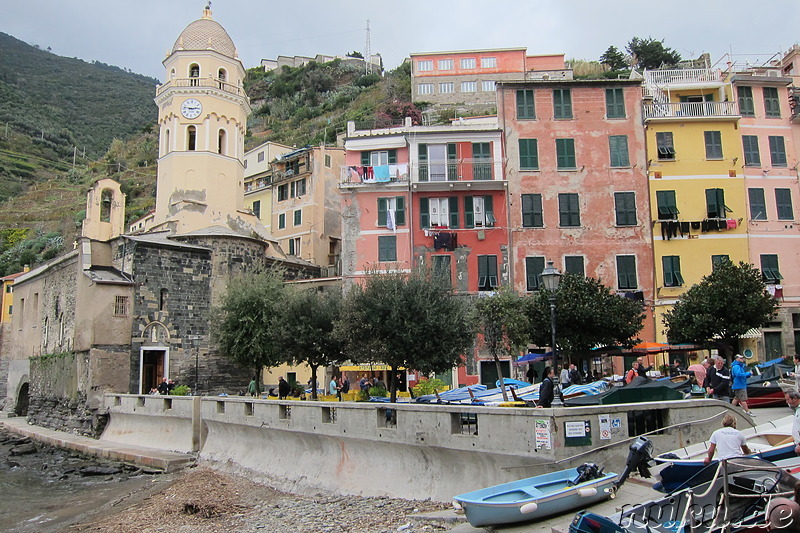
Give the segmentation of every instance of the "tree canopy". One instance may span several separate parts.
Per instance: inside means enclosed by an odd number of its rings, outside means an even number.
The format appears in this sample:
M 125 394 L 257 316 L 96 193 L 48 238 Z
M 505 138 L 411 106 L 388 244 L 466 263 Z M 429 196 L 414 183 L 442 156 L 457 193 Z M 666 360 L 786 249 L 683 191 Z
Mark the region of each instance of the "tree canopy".
M 777 305 L 776 300 L 766 292 L 761 272 L 750 264 L 742 262 L 735 264 L 729 261 L 724 261 L 715 267 L 712 272 L 684 293 L 672 309 L 666 312 L 663 319 L 669 341 L 679 343 L 694 343 L 719 347 L 728 358 L 741 336 L 751 329 L 765 326 L 774 315 Z
M 618 296 L 596 279 L 566 273 L 562 279 L 556 294 L 556 341 L 559 349 L 564 355 L 585 353 L 598 345 L 631 345 L 636 343 L 636 336 L 643 326 L 644 310 L 641 302 Z M 550 346 L 551 340 L 549 293 L 545 290 L 541 290 L 529 297 L 529 313 L 531 329 L 531 341 L 540 346 Z
M 523 346 L 527 343 L 529 331 L 529 322 L 525 310 L 525 301 L 518 295 L 510 289 L 505 287 L 496 293 L 490 296 L 479 298 L 475 304 L 475 310 L 479 332 L 483 343 L 493 358 L 497 367 L 498 378 L 503 382 L 499 354 L 509 355 L 517 355 Z M 508 400 L 505 386 L 501 386 L 504 400 Z
M 629 69 L 629 65 L 628 58 L 614 46 L 612 45 L 599 57 L 599 62 L 609 67 L 610 71 L 616 71 Z
M 334 325 L 341 312 L 342 298 L 339 292 L 323 292 L 306 289 L 296 289 L 290 287 L 283 308 L 274 323 L 276 343 L 280 345 L 283 352 L 283 358 L 294 364 L 306 363 L 310 367 L 313 383 L 317 383 L 317 369 L 343 359 L 342 352 L 342 345 L 338 337 L 334 335 Z M 312 387 L 312 397 L 316 399 L 316 387 Z
M 636 67 L 640 69 L 653 69 L 665 66 L 675 66 L 681 61 L 681 57 L 678 52 L 664 45 L 664 40 L 656 40 L 650 37 L 644 39 L 637 37 L 633 37 L 626 46 L 626 50 L 634 59 Z
M 415 369 L 424 374 L 446 371 L 462 363 L 461 356 L 474 342 L 475 329 L 468 301 L 452 294 L 451 289 L 441 278 L 422 271 L 408 273 L 373 273 L 367 276 L 363 285 L 355 285 L 346 296 L 341 318 L 336 326 L 337 333 L 345 345 L 345 354 L 355 362 L 383 362 L 392 368 L 391 401 L 396 401 L 397 383 L 396 375 L 400 368 Z
M 262 367 L 270 368 L 281 364 L 286 358 L 275 333 L 275 323 L 286 307 L 287 296 L 281 271 L 276 268 L 260 273 L 246 273 L 231 279 L 219 305 L 213 310 L 212 335 L 221 353 L 230 357 L 243 366 L 252 369 L 259 377 Z

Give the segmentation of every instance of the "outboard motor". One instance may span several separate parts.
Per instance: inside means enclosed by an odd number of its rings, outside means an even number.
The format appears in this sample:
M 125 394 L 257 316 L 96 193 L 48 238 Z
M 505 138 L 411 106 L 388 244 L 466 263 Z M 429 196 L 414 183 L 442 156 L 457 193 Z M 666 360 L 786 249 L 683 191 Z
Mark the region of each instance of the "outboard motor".
M 625 468 L 616 483 L 617 487 L 621 486 L 627 479 L 629 475 L 633 470 L 637 470 L 642 477 L 649 478 L 651 475 L 648 468 L 648 462 L 652 460 L 653 444 L 649 439 L 639 436 L 630 446 Z
M 603 477 L 603 469 L 594 463 L 585 463 L 577 467 L 578 475 L 575 480 L 571 481 L 570 485 L 576 485 Z

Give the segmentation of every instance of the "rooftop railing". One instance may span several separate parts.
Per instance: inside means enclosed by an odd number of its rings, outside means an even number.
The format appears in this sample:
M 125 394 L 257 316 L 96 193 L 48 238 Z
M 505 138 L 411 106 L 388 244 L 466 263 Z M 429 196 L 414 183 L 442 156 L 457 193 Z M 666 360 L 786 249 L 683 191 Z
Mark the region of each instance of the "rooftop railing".
M 673 69 L 671 70 L 649 70 L 644 72 L 645 84 L 653 84 L 662 87 L 674 84 L 722 83 L 722 76 L 720 70 L 710 69 Z
M 157 87 L 157 96 L 161 94 L 169 88 L 200 87 L 212 87 L 223 91 L 229 93 L 237 95 L 244 96 L 245 93 L 243 88 L 218 78 L 208 78 L 193 77 L 189 78 L 174 78 Z
M 706 102 L 655 103 L 643 105 L 644 119 L 672 118 L 688 118 L 697 117 L 701 118 L 720 117 L 738 117 L 740 114 L 737 102 L 717 102 L 710 101 Z

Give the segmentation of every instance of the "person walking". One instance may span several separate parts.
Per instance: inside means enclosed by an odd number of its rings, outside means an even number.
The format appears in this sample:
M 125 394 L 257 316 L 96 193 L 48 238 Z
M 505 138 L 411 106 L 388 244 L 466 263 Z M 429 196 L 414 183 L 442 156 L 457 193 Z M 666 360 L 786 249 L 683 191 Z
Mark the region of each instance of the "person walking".
M 257 393 L 257 381 L 255 376 L 250 382 L 248 386 L 248 392 L 251 396 L 255 397 Z
M 716 451 L 720 452 L 717 457 L 721 460 L 750 454 L 751 452 L 746 443 L 746 438 L 740 431 L 736 429 L 736 418 L 731 414 L 726 414 L 722 422 L 723 427 L 713 432 L 709 440 L 710 443 L 707 456 L 704 460 L 704 464 L 708 464 L 712 461 Z
M 747 391 L 747 378 L 753 374 L 745 369 L 744 357 L 740 354 L 736 354 L 731 369 L 732 384 L 731 388 L 733 392 L 734 397 L 732 401 L 732 405 L 741 405 L 747 415 L 752 416 L 756 415 L 749 410 L 747 402 L 748 398 Z
M 279 380 L 278 389 L 278 395 L 279 399 L 285 399 L 289 394 L 291 389 L 290 386 L 283 376 L 280 376 Z
M 569 369 L 569 379 L 570 385 L 582 385 L 583 381 L 582 377 L 575 364 L 570 364 Z
M 570 386 L 570 378 L 568 365 L 562 368 L 560 373 L 559 380 L 561 387 L 562 391 Z
M 339 386 L 336 381 L 335 376 L 332 375 L 331 380 L 329 384 L 329 391 L 328 391 L 330 396 L 336 396 L 339 391 Z
M 551 406 L 555 396 L 555 382 L 554 384 L 555 375 L 554 370 L 549 366 L 544 369 L 544 379 L 543 379 L 539 389 L 539 406 L 546 408 L 552 407 Z
M 640 365 L 638 361 L 633 361 L 631 368 L 627 373 L 625 377 L 625 384 L 630 384 L 633 379 L 639 376 L 638 370 L 639 372 Z
M 713 398 L 727 400 L 730 395 L 730 391 L 731 379 L 730 372 L 725 366 L 725 359 L 717 355 L 714 359 L 714 365 L 708 369 L 703 387 L 705 388 L 708 395 Z

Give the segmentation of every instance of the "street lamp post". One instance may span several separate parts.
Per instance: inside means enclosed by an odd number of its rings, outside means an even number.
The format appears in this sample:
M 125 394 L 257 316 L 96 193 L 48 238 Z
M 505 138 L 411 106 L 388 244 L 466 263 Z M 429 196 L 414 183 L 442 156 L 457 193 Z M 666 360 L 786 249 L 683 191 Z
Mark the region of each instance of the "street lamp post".
M 558 369 L 558 355 L 556 345 L 556 295 L 562 275 L 554 266 L 553 261 L 547 261 L 546 268 L 542 271 L 541 276 L 542 284 L 549 294 L 548 298 L 551 312 L 551 348 L 553 356 L 553 364 L 556 377 L 556 382 L 554 386 L 555 392 L 552 406 L 557 407 L 562 407 L 562 392 L 560 386 L 560 375 Z

